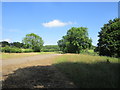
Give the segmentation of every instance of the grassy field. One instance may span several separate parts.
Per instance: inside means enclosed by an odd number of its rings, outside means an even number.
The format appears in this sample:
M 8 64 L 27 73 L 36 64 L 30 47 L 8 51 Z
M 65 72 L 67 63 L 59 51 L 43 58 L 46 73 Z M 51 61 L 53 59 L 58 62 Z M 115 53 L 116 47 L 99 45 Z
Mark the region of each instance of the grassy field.
M 93 54 L 92 55 L 84 54 L 62 54 L 62 55 L 55 57 L 54 60 L 51 61 L 52 65 L 56 67 L 62 74 L 71 80 L 77 87 L 82 88 L 113 88 L 120 87 L 119 85 L 120 81 L 119 83 L 120 78 L 119 73 L 119 67 L 120 63 L 118 59 L 119 58 L 114 58 L 102 56 L 98 56 Z M 37 53 L 5 53 L 1 53 L 3 57 L 3 59 L 13 58 L 17 58 L 26 56 L 48 54 L 57 54 L 54 52 L 39 52 Z M 92 52 L 94 51 L 90 51 L 88 52 Z
M 119 74 L 119 68 L 118 68 L 120 64 L 120 63 L 119 63 L 117 58 L 113 58 L 100 56 L 95 56 L 80 54 L 64 54 L 66 55 L 59 56 L 56 60 L 54 64 L 55 67 L 59 70 L 67 77 L 72 81 L 74 82 L 77 87 L 84 88 L 113 88 L 120 87 L 118 84 L 119 84 L 120 77 Z M 109 60 L 109 62 L 106 61 Z
M 2 57 L 2 60 L 5 60 L 15 58 L 19 58 L 29 56 L 31 56 L 43 54 L 55 54 L 55 52 L 37 52 L 35 53 L 0 53 L 0 60 Z

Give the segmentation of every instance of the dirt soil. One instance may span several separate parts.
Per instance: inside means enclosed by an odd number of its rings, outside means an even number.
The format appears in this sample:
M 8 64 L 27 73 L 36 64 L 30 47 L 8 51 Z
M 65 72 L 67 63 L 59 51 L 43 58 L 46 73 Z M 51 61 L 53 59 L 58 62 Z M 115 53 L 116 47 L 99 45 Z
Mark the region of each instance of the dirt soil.
M 67 78 L 52 65 L 56 57 L 60 56 L 62 54 L 48 54 L 44 55 L 40 55 L 32 56 L 21 58 L 13 59 L 9 60 L 5 60 L 1 62 L 3 63 L 2 66 L 2 88 L 74 88 L 76 87 L 73 82 L 72 82 Z

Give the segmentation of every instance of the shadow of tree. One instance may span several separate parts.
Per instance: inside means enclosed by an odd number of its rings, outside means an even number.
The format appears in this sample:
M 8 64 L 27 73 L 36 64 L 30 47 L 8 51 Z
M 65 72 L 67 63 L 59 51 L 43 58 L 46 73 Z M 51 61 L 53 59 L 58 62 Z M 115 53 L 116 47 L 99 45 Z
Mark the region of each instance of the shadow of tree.
M 61 62 L 63 63 L 54 64 L 55 68 L 56 67 L 68 78 L 79 88 L 116 88 L 120 87 L 119 82 L 120 84 L 120 63 L 113 63 L 103 62 L 99 62 L 92 64 L 88 63 L 76 62 Z
M 5 88 L 71 88 L 75 87 L 67 78 L 63 77 L 61 73 L 52 66 L 31 66 L 33 67 L 28 67 L 16 70 L 13 74 L 9 74 L 7 79 L 3 81 L 2 86 L 3 90 Z
M 33 66 L 31 67 L 21 68 L 15 71 L 14 72 L 13 74 L 9 74 L 7 78 L 2 82 L 2 86 L 3 90 L 5 88 L 76 88 L 76 86 L 79 88 L 116 88 L 120 87 L 119 85 L 120 81 L 120 73 L 119 69 L 120 65 L 119 63 L 112 63 L 102 62 L 91 64 L 79 62 L 65 62 L 61 63 L 55 64 L 52 66 Z M 74 84 L 71 82 L 70 81 L 73 81 L 74 83 Z M 63 77 L 66 76 L 67 78 Z M 68 79 L 69 77 L 69 80 Z

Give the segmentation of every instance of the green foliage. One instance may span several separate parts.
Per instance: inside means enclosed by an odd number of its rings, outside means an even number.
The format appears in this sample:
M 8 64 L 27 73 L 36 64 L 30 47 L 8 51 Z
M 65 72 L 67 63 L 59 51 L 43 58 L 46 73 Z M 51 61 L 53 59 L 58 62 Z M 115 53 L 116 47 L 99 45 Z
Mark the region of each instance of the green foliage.
M 12 47 L 12 48 L 8 46 L 0 48 L 3 49 L 0 51 L 7 53 L 22 53 L 22 50 L 20 48 Z
M 120 57 L 120 18 L 116 18 L 112 21 L 111 19 L 107 24 L 103 24 L 105 25 L 101 28 L 101 32 L 100 30 L 98 37 L 99 37 L 98 48 L 97 46 L 96 51 L 99 51 L 99 54 L 104 56 L 105 54 L 105 56 Z
M 11 47 L 24 48 L 30 48 L 28 46 L 22 43 L 18 42 L 14 42 L 10 43 L 6 41 L 2 41 L 1 43 L 0 41 L 0 46 L 3 47 L 9 46 Z
M 59 51 L 60 50 L 58 45 L 47 45 L 43 46 L 43 47 L 42 51 L 45 52 L 52 52 Z
M 33 33 L 29 34 L 28 33 L 24 39 L 23 38 L 23 43 L 27 45 L 26 46 L 32 49 L 36 52 L 40 52 L 42 48 L 44 42 L 43 41 L 41 37 Z
M 90 55 L 97 56 L 98 56 L 98 53 L 96 51 L 95 53 L 93 49 L 84 49 L 86 50 L 82 50 L 81 53 L 82 54 Z
M 12 42 L 14 43 L 10 43 L 11 48 L 12 47 L 23 48 L 24 44 L 19 42 Z
M 15 47 L 11 47 L 7 46 L 6 47 L 2 47 L 1 50 L 1 52 L 10 53 L 22 53 L 33 52 L 33 50 L 31 49 L 23 49 Z
M 33 52 L 33 50 L 31 49 L 22 49 L 22 52 L 26 53 L 31 52 Z
M 58 45 L 63 52 L 68 53 L 80 53 L 81 51 L 81 50 L 89 48 L 93 45 L 91 43 L 92 41 L 88 36 L 87 28 L 83 27 L 75 28 L 77 27 L 72 27 L 69 31 L 68 29 L 67 35 L 63 36 L 63 39 L 62 39 L 58 41 Z
M 10 46 L 9 42 L 5 41 L 1 41 L 3 42 L 0 42 L 0 45 L 1 47 Z

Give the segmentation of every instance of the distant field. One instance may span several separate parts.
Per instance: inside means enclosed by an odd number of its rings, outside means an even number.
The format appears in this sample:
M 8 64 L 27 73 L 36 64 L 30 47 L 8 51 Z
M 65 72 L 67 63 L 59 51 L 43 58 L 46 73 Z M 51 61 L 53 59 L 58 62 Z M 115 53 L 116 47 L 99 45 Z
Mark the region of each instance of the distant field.
M 34 53 L 0 53 L 0 56 L 2 59 L 3 60 L 15 58 L 19 58 L 27 56 L 32 56 L 42 54 L 55 54 L 55 52 L 38 52 Z
M 120 87 L 118 84 L 119 82 L 119 68 L 118 68 L 120 64 L 118 61 L 118 58 L 113 58 L 101 56 L 95 56 L 80 54 L 67 54 L 60 56 L 56 58 L 55 63 L 53 65 L 59 70 L 67 77 L 76 84 L 77 87 L 84 88 L 96 88 L 94 87 L 101 88 L 99 87 L 108 88 L 113 88 Z M 108 60 L 109 62 L 106 61 Z

